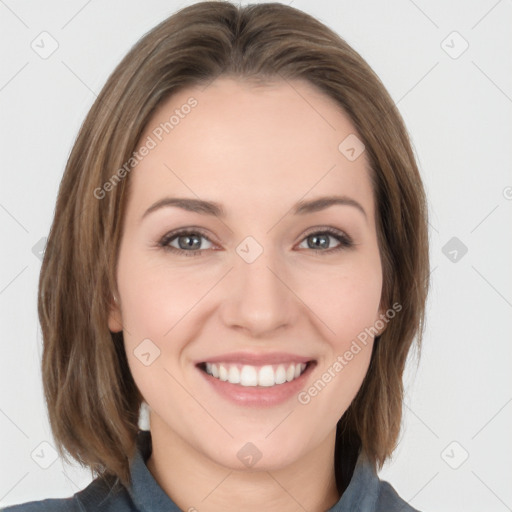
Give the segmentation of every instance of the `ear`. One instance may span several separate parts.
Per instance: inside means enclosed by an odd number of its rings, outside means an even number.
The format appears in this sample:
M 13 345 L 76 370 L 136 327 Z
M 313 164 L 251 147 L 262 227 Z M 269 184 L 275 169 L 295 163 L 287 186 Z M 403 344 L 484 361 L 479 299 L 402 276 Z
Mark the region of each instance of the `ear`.
M 108 324 L 110 332 L 119 332 L 123 330 L 123 326 L 121 310 L 115 297 L 111 301 L 109 308 Z

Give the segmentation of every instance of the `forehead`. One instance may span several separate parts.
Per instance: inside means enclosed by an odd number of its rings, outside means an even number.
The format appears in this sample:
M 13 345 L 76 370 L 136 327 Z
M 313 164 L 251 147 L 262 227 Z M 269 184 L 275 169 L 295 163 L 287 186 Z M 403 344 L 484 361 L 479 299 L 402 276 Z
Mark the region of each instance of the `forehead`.
M 339 148 L 341 142 L 357 133 L 352 122 L 335 101 L 304 80 L 276 81 L 263 85 L 222 77 L 205 86 L 190 87 L 177 93 L 160 105 L 147 125 L 137 147 L 145 145 L 153 147 L 131 173 L 131 188 L 140 208 L 168 193 L 184 196 L 215 200 L 224 203 L 229 214 L 229 206 L 251 208 L 268 208 L 271 203 L 286 205 L 317 196 L 336 193 L 349 195 L 364 203 L 369 215 L 373 215 L 372 193 L 365 153 L 351 162 Z

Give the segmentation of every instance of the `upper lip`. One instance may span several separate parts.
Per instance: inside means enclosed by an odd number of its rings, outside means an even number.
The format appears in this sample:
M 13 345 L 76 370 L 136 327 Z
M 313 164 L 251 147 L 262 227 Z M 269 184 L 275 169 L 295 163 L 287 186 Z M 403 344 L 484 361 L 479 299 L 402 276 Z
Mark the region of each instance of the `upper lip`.
M 224 362 L 229 363 L 237 363 L 251 365 L 266 365 L 284 363 L 305 363 L 314 360 L 312 357 L 302 356 L 295 354 L 281 352 L 267 353 L 232 352 L 232 353 L 209 357 L 198 362 L 195 364 L 207 363 L 220 363 Z

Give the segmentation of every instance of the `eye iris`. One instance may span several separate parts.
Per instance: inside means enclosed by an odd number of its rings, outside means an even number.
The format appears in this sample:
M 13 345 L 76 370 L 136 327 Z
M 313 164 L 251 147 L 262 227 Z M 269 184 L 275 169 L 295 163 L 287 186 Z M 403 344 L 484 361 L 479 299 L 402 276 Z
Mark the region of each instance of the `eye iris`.
M 200 235 L 190 234 L 186 234 L 188 235 L 182 235 L 178 238 L 178 242 L 181 249 L 198 249 L 201 245 Z M 182 239 L 186 239 L 186 242 L 182 244 Z
M 324 248 L 328 247 L 329 243 L 329 235 L 325 234 L 316 234 L 310 236 L 309 239 L 314 241 L 313 242 L 313 247 L 311 248 L 317 249 L 318 247 L 323 248 Z

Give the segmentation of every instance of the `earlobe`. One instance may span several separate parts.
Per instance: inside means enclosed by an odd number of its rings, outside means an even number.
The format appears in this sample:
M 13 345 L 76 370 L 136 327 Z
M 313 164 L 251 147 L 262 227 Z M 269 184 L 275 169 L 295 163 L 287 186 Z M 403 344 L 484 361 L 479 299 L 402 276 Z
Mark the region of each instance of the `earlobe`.
M 108 327 L 111 332 L 119 332 L 123 330 L 122 316 L 121 313 L 120 308 L 115 297 L 114 298 L 110 305 L 108 320 Z

